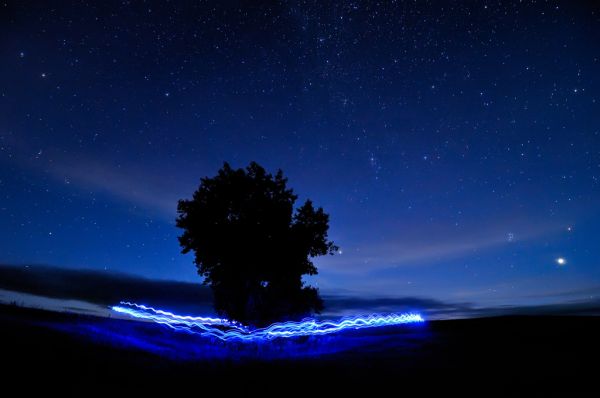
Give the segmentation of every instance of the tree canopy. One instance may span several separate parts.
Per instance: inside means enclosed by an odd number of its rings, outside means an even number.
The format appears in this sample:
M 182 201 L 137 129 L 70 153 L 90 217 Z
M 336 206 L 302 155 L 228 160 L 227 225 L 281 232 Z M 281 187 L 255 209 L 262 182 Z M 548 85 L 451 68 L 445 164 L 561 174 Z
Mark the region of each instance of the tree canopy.
M 226 162 L 213 178 L 203 178 L 192 199 L 179 201 L 176 225 L 184 230 L 179 240 L 183 253 L 194 252 L 197 271 L 213 291 L 215 308 L 218 313 L 238 321 L 257 325 L 276 320 L 288 319 L 323 310 L 323 303 L 316 288 L 306 285 L 302 280 L 302 275 L 316 275 L 317 270 L 311 259 L 318 256 L 334 253 L 338 248 L 328 239 L 329 217 L 321 207 L 315 209 L 311 201 L 307 200 L 299 208 L 293 208 L 298 197 L 287 185 L 287 180 L 280 169 L 274 176 L 254 161 L 245 168 L 234 169 Z

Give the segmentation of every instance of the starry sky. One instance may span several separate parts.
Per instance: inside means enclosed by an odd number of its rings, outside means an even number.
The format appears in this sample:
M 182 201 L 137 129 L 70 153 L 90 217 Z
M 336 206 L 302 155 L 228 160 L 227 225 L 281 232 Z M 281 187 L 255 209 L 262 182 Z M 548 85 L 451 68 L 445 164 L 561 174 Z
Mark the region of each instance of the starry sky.
M 174 222 L 177 199 L 189 197 L 203 176 L 213 176 L 225 160 L 240 168 L 254 159 L 269 170 L 283 169 L 301 200 L 309 198 L 331 214 L 330 236 L 341 248 L 339 255 L 316 260 L 321 274 L 309 280 L 327 294 L 346 293 L 364 297 L 422 297 L 481 305 L 523 305 L 598 300 L 600 285 L 600 7 L 585 1 L 483 1 L 451 2 L 425 1 L 200 1 L 196 2 L 94 1 L 4 1 L 0 8 L 0 264 L 41 264 L 125 273 L 160 279 L 200 282 L 190 256 L 180 254 Z

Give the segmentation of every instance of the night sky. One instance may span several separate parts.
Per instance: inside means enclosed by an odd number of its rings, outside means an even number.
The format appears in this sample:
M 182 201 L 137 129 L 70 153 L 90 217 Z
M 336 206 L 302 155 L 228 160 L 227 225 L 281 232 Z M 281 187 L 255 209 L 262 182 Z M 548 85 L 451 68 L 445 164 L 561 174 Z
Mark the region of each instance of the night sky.
M 153 278 L 200 282 L 191 255 L 181 256 L 174 224 L 177 199 L 190 197 L 201 177 L 214 175 L 225 160 L 240 168 L 255 160 L 271 171 L 281 168 L 302 200 L 309 198 L 331 214 L 330 237 L 341 247 L 341 254 L 316 260 L 321 274 L 309 280 L 327 294 L 344 293 L 365 297 L 423 297 L 482 305 L 522 305 L 597 300 L 600 289 L 600 7 L 581 1 L 388 2 L 326 1 L 280 2 L 230 1 L 164 2 L 10 1 L 0 3 L 0 264 L 41 264 L 129 273 Z

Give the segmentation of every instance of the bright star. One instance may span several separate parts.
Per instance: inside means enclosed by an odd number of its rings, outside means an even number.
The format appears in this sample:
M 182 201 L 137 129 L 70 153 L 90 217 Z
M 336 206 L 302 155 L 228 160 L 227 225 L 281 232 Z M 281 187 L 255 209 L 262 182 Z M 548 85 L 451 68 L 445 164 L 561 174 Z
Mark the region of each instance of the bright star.
M 560 257 L 556 259 L 556 263 L 561 266 L 566 264 L 566 259 L 562 257 Z

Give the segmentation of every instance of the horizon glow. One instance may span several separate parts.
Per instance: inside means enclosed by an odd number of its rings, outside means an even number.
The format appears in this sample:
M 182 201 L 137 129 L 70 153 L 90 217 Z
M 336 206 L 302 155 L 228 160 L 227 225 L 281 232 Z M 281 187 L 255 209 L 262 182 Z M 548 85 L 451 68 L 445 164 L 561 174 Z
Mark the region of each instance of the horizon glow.
M 347 329 L 359 329 L 399 325 L 425 322 L 419 313 L 386 314 L 388 315 L 373 314 L 365 316 L 344 317 L 337 321 L 319 321 L 310 317 L 299 322 L 288 322 L 274 323 L 267 327 L 253 329 L 236 322 L 227 319 L 181 315 L 147 306 L 123 301 L 119 305 L 110 307 L 113 311 L 139 319 L 151 321 L 167 326 L 175 330 L 208 337 L 214 337 L 224 341 L 232 340 L 249 341 L 271 340 L 277 338 L 286 338 L 330 334 L 340 332 Z

